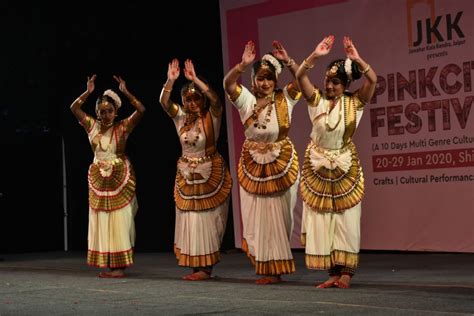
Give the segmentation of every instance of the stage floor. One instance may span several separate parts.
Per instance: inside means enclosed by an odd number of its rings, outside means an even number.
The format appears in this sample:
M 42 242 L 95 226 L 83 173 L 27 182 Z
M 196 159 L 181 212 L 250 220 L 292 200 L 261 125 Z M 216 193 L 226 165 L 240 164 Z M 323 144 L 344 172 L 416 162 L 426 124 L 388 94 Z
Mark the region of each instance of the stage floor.
M 361 254 L 360 266 L 350 289 L 315 289 L 314 284 L 324 281 L 327 275 L 322 271 L 309 271 L 304 266 L 304 253 L 300 250 L 294 252 L 298 272 L 284 277 L 284 282 L 274 285 L 254 285 L 254 270 L 246 256 L 239 251 L 232 251 L 222 254 L 221 261 L 216 267 L 213 280 L 197 282 L 180 280 L 189 269 L 178 267 L 172 253 L 136 253 L 134 266 L 128 270 L 128 279 L 101 279 L 96 276 L 100 270 L 86 266 L 86 252 L 64 252 L 4 255 L 0 255 L 4 259 L 0 263 L 0 315 L 197 315 L 201 314 L 260 315 L 334 314 L 345 315 L 474 315 L 474 254 L 365 252 Z

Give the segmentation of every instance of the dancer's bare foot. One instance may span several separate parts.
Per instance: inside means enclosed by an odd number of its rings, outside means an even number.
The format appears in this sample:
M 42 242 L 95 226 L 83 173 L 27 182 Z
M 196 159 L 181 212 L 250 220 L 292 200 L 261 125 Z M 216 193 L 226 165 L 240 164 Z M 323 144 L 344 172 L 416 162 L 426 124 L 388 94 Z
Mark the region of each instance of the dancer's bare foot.
M 189 273 L 191 274 L 188 274 L 182 277 L 183 280 L 190 280 L 191 277 L 193 273 Z
M 338 288 L 345 289 L 349 288 L 350 286 L 351 280 L 351 276 L 349 275 L 343 274 L 335 284 Z
M 263 285 L 279 283 L 283 281 L 282 280 L 280 276 L 267 276 L 257 279 L 255 283 L 259 285 Z
M 191 274 L 187 275 L 183 277 L 183 280 L 194 281 L 198 281 L 210 279 L 210 274 L 205 272 L 206 271 L 198 271 Z
M 330 276 L 330 278 L 326 281 L 318 285 L 315 286 L 318 288 L 329 288 L 337 286 L 337 283 L 340 278 L 339 276 Z
M 99 277 L 104 278 L 124 278 L 125 276 L 124 269 L 111 269 L 110 271 L 106 272 L 101 272 L 99 273 Z

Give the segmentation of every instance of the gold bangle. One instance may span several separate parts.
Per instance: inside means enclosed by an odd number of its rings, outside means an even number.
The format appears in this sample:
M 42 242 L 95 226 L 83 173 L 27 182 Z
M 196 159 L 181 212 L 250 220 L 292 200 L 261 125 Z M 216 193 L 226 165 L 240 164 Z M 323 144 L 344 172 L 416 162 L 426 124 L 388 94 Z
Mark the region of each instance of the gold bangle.
M 303 62 L 303 67 L 309 70 L 310 68 L 311 70 L 314 66 L 315 65 L 310 65 L 305 58 Z
M 289 68 L 293 66 L 295 64 L 295 60 L 291 58 L 290 57 L 287 63 L 285 63 L 285 66 Z
M 131 104 L 135 105 L 139 103 L 139 101 L 135 98 L 134 98 L 130 101 L 131 103 Z
M 371 67 L 370 64 L 367 64 L 367 67 L 362 71 L 362 75 L 363 73 L 365 75 L 369 70 L 370 72 Z
M 81 104 L 85 103 L 83 102 L 85 101 L 80 98 L 77 98 L 76 101 L 77 103 Z
M 167 89 L 166 84 L 164 84 L 163 87 L 163 91 L 170 93 L 173 91 L 171 89 Z

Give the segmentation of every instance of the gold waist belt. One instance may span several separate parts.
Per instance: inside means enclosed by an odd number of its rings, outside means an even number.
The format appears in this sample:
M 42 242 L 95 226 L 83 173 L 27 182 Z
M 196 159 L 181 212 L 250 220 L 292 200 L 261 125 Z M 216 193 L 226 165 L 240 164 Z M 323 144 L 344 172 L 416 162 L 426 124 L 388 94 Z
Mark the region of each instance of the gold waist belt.
M 282 147 L 288 142 L 288 137 L 286 137 L 286 138 L 280 141 L 268 143 L 262 142 L 257 142 L 250 140 L 246 139 L 244 143 L 243 147 L 248 150 L 256 150 L 263 153 L 265 152 L 272 151 L 278 148 L 278 149 Z
M 312 142 L 311 146 L 311 150 L 312 149 L 321 154 L 330 161 L 333 162 L 341 155 L 349 151 L 350 151 L 350 147 L 347 145 L 342 148 L 338 149 L 326 149 L 318 146 Z
M 207 156 L 199 157 L 192 157 L 186 156 L 184 155 L 179 158 L 181 162 L 196 164 L 203 163 L 209 161 L 210 161 L 216 156 L 217 152 Z
M 122 157 L 118 157 L 113 159 L 108 160 L 104 160 L 94 159 L 94 164 L 101 166 L 107 165 L 108 166 L 112 166 L 123 162 L 123 158 Z

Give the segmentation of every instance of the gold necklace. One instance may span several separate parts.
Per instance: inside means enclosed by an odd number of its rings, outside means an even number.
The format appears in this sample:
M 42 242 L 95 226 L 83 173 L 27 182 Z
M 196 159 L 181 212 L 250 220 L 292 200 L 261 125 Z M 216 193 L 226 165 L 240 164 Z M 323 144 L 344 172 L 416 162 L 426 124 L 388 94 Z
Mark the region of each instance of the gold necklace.
M 112 120 L 110 123 L 106 124 L 102 122 L 101 123 L 102 126 L 107 127 L 111 127 L 114 123 Z
M 336 104 L 339 104 L 339 112 L 338 119 L 336 123 L 333 127 L 330 126 L 329 121 L 329 116 L 330 112 L 329 110 L 331 106 L 331 104 L 330 102 L 326 110 L 325 124 L 327 132 L 328 131 L 332 131 L 336 129 L 340 122 L 342 117 L 343 107 L 342 105 L 343 101 L 343 97 L 341 98 L 337 97 L 333 102 L 335 103 L 334 107 L 338 105 Z
M 270 118 L 273 107 L 272 104 L 274 103 L 273 92 L 272 95 L 267 96 L 264 98 L 269 100 L 262 106 L 258 107 L 257 108 L 257 104 L 254 105 L 252 116 L 254 123 L 254 127 L 258 129 L 266 129 L 266 125 L 272 120 Z M 268 108 L 262 123 L 261 124 L 258 118 L 259 115 L 267 106 Z

